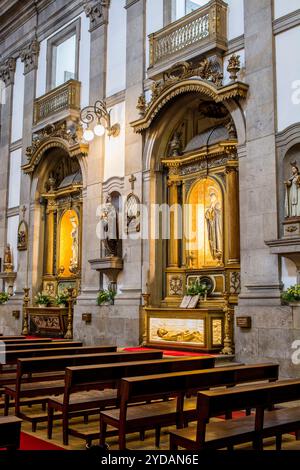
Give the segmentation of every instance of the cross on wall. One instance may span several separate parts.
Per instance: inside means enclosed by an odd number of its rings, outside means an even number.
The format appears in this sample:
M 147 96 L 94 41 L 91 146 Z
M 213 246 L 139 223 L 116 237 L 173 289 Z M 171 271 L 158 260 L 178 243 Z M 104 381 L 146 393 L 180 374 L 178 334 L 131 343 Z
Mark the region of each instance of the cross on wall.
M 129 181 L 131 184 L 131 190 L 133 191 L 135 188 L 135 183 L 137 179 L 133 174 L 132 174 L 129 179 Z

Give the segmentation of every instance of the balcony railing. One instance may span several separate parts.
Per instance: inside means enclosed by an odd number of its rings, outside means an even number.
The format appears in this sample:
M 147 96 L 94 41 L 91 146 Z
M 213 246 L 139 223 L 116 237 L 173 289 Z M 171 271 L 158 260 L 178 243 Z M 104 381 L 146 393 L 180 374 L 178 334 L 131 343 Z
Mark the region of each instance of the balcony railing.
M 226 50 L 227 44 L 227 4 L 220 0 L 213 0 L 206 5 L 198 9 L 149 36 L 150 44 L 150 68 L 172 59 L 171 57 L 182 56 L 186 53 L 193 52 L 201 53 L 201 45 L 205 50 L 205 46 L 219 47 L 221 49 Z
M 80 111 L 80 94 L 81 82 L 74 80 L 69 80 L 69 81 L 58 87 L 52 90 L 41 97 L 35 100 L 34 111 L 34 123 L 35 125 L 42 121 L 44 121 L 56 114 L 58 114 L 64 111 Z

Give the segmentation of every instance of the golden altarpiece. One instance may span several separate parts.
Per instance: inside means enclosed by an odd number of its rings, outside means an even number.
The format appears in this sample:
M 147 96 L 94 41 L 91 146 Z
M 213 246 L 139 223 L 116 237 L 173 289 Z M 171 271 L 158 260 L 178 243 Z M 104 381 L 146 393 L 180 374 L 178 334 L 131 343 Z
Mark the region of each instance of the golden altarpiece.
M 158 156 L 164 196 L 162 202 L 170 207 L 170 236 L 163 243 L 160 265 L 154 268 L 163 272 L 161 301 L 152 305 L 151 293 L 144 294 L 145 344 L 172 348 L 218 352 L 222 350 L 232 332 L 232 322 L 227 315 L 237 303 L 240 286 L 239 184 L 238 170 L 237 135 L 233 120 L 220 95 L 224 94 L 224 102 L 227 98 L 246 96 L 247 86 L 237 81 L 226 86 L 198 79 L 196 70 L 189 70 L 189 64 L 184 63 L 175 68 L 180 71 L 179 75 L 166 74 L 162 81 L 154 83 L 152 100 L 147 106 L 142 97 L 139 102 L 142 118 L 132 124 L 138 133 L 150 128 L 156 114 L 168 103 L 166 113 L 161 113 L 157 128 L 168 115 L 172 121 L 172 109 L 182 116 L 171 130 L 166 126 L 167 138 L 164 152 Z M 196 304 L 188 302 L 188 290 L 196 281 L 206 286 L 207 292 Z M 188 100 L 185 92 L 197 91 L 201 93 L 190 93 Z
M 49 336 L 72 337 L 70 301 L 73 306 L 73 298 L 80 291 L 81 272 L 82 216 L 82 175 L 79 160 L 86 155 L 87 146 L 80 143 L 80 133 L 73 127 L 69 127 L 64 121 L 54 125 L 46 126 L 35 138 L 31 147 L 27 148 L 28 164 L 23 166 L 23 171 L 34 176 L 36 168 L 39 176 L 38 195 L 37 202 L 42 223 L 41 225 L 42 241 L 40 245 L 40 257 L 42 264 L 40 283 L 37 289 L 50 297 L 50 303 L 47 307 L 29 306 L 29 297 L 27 301 L 27 328 L 29 333 Z M 67 295 L 69 300 L 65 306 L 56 306 L 56 296 L 63 293 Z

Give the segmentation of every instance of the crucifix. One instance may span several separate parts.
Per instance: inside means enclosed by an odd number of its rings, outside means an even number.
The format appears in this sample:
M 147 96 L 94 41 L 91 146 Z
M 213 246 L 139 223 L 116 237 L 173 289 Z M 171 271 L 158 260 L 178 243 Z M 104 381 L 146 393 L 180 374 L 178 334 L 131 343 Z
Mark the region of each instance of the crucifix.
M 136 179 L 136 177 L 132 174 L 130 178 L 129 177 L 129 181 L 131 184 L 131 189 L 133 192 L 134 188 Z

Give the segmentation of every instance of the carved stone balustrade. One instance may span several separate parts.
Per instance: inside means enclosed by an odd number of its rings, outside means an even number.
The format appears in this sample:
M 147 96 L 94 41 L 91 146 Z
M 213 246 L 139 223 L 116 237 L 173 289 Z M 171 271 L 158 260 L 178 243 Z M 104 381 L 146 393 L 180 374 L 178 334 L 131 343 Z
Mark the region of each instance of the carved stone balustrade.
M 184 17 L 170 24 L 158 31 L 149 35 L 150 47 L 150 65 L 148 71 L 149 78 L 157 78 L 167 69 L 175 63 L 180 61 L 194 59 L 205 54 L 222 54 L 227 51 L 227 4 L 220 0 L 213 0 L 205 6 L 197 9 Z
M 67 117 L 73 118 L 78 118 L 80 111 L 80 98 L 81 82 L 72 79 L 35 100 L 34 109 L 34 125 L 36 126 L 42 123 L 52 123 Z

